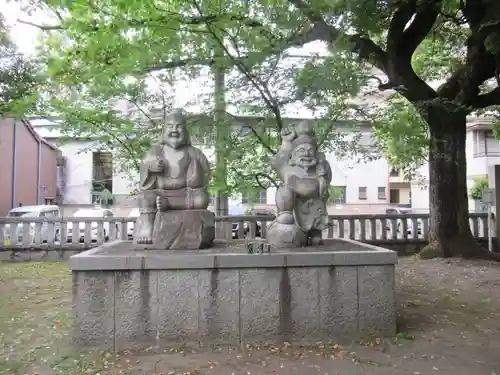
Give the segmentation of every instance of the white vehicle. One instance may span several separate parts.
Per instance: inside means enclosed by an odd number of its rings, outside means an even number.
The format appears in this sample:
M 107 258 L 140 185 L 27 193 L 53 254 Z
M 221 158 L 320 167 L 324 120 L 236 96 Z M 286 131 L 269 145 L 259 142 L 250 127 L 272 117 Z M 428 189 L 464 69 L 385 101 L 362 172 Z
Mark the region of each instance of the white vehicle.
M 396 207 L 392 208 L 386 209 L 386 215 L 399 215 L 412 214 L 411 209 L 408 209 Z M 414 221 L 410 218 L 406 218 L 407 228 L 407 235 L 412 237 L 414 232 Z M 422 234 L 422 220 L 417 218 L 417 228 L 415 238 Z M 401 220 L 398 220 L 397 227 L 397 232 L 401 234 L 402 226 Z M 392 229 L 388 223 L 387 230 L 389 233 Z
M 77 211 L 72 215 L 76 222 L 80 220 L 75 219 L 79 218 L 85 221 L 85 218 L 111 218 L 115 216 L 113 212 L 108 209 L 104 209 L 97 208 L 93 209 L 82 209 Z M 79 226 L 78 230 L 74 229 L 72 221 L 67 223 L 67 238 L 68 242 L 72 241 L 73 236 L 78 237 L 80 242 L 83 242 L 85 238 L 85 225 L 86 225 L 84 221 L 80 221 Z M 99 237 L 98 228 L 98 222 L 91 222 L 91 241 L 97 241 Z M 103 224 L 103 230 L 104 240 L 108 241 L 110 232 L 110 223 L 105 221 Z M 116 231 L 118 231 L 118 225 L 116 224 Z
M 135 226 L 135 221 L 131 221 L 127 223 L 127 237 L 130 241 L 131 240 L 133 239 Z M 139 209 L 134 208 L 129 214 L 128 217 L 131 218 L 137 219 L 139 216 Z
M 43 217 L 51 218 L 60 216 L 60 208 L 56 205 L 34 205 L 30 206 L 22 206 L 11 209 L 8 213 L 6 217 L 21 218 L 45 218 Z M 11 244 L 12 240 L 11 236 L 12 232 L 10 223 L 4 226 L 4 244 L 7 245 Z M 49 225 L 45 222 L 41 224 L 41 241 L 46 242 L 51 234 L 49 232 Z M 23 224 L 17 224 L 16 233 L 18 243 L 23 242 Z M 52 235 L 54 236 L 54 241 L 58 241 L 60 232 L 60 223 L 55 223 L 53 227 Z M 33 222 L 29 224 L 29 233 L 32 243 L 35 239 L 36 224 Z

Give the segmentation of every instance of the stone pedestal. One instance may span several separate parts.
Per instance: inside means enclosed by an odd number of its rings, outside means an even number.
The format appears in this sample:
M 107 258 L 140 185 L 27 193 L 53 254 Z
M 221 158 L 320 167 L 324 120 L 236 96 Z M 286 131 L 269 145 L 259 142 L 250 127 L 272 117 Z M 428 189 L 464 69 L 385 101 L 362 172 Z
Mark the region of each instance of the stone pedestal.
M 213 212 L 206 210 L 182 210 L 178 211 L 157 212 L 155 219 L 155 223 L 153 233 L 153 245 L 155 249 L 193 250 L 207 248 L 213 243 L 215 236 L 215 218 Z
M 303 249 L 271 250 L 271 254 L 247 254 L 244 242 L 216 243 L 211 249 L 184 251 L 139 250 L 129 241 L 115 241 L 71 257 L 69 264 L 73 274 L 74 341 L 78 347 L 122 350 L 154 347 L 161 348 L 177 344 L 228 344 L 237 345 L 248 342 L 271 342 L 313 343 L 320 341 L 357 338 L 374 335 L 394 335 L 396 331 L 396 314 L 394 268 L 397 258 L 396 252 L 348 240 L 326 240 L 324 245 Z

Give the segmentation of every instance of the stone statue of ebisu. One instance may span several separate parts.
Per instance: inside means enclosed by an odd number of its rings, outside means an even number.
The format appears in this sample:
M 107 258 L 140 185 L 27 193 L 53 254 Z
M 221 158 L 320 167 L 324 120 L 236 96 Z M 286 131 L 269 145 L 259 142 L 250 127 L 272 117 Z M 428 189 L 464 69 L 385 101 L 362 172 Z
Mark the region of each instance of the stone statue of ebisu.
M 209 199 L 207 188 L 210 176 L 210 166 L 206 157 L 200 149 L 192 146 L 185 116 L 182 111 L 177 110 L 165 116 L 162 135 L 159 143 L 153 146 L 146 155 L 140 166 L 140 190 L 138 198 L 140 211 L 140 215 L 137 221 L 134 243 L 142 245 L 152 244 L 154 248 L 169 249 L 196 249 L 211 246 L 215 234 L 213 213 L 207 210 Z
M 308 122 L 302 122 L 294 127 L 283 129 L 281 133 L 282 137 L 282 144 L 277 154 L 271 158 L 271 166 L 278 174 L 283 184 L 276 191 L 276 203 L 278 211 L 276 219 L 270 224 L 268 232 L 268 240 L 272 247 L 280 247 L 318 245 L 322 244 L 322 231 L 332 224 L 325 206 L 329 196 L 328 190 L 332 177 L 331 168 L 323 153 L 319 152 L 315 135 Z

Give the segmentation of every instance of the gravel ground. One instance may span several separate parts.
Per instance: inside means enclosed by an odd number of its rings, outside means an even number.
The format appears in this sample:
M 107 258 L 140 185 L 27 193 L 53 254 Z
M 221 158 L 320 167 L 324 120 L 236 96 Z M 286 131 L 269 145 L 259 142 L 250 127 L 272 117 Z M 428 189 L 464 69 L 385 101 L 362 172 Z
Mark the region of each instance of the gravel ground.
M 500 264 L 482 261 L 446 260 L 419 260 L 410 257 L 401 259 L 397 269 L 397 288 L 399 333 L 396 337 L 346 345 L 334 342 L 320 343 L 310 347 L 277 346 L 207 349 L 176 348 L 160 353 L 132 353 L 84 355 L 72 352 L 69 343 L 71 324 L 71 278 L 66 263 L 36 262 L 0 263 L 0 375 L 26 374 L 51 375 L 55 374 L 118 375 L 263 375 L 271 374 L 302 375 L 413 375 L 441 374 L 466 375 L 500 375 Z
M 273 374 L 368 375 L 416 374 L 491 375 L 500 374 L 500 265 L 483 261 L 445 260 L 422 261 L 412 257 L 401 259 L 397 269 L 397 293 L 399 309 L 398 325 L 400 334 L 394 338 L 344 346 L 334 343 L 319 343 L 313 347 L 246 347 L 231 350 L 227 348 L 216 351 L 198 351 L 185 348 L 162 354 L 155 354 L 126 356 L 125 364 L 120 358 L 117 365 L 132 369 L 135 374 L 258 375 Z

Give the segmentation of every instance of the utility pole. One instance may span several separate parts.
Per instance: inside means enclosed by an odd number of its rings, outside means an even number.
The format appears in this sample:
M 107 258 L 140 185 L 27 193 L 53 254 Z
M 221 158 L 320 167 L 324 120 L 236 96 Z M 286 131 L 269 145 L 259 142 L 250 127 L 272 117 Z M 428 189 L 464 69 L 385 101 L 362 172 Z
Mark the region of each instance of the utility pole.
M 225 69 L 218 62 L 225 53 L 218 44 L 214 46 L 213 53 L 216 63 L 212 65 L 212 70 L 214 77 L 214 116 L 213 120 L 215 129 L 215 144 L 216 172 L 219 176 L 223 176 L 217 182 L 218 186 L 226 187 L 227 181 L 227 166 L 226 157 L 227 147 L 226 147 L 229 134 L 229 124 L 227 124 L 225 90 Z M 215 212 L 216 216 L 228 216 L 228 199 L 227 194 L 219 188 L 216 193 L 215 206 Z M 219 222 L 216 228 L 216 235 L 220 238 L 230 238 L 231 232 L 230 223 Z

